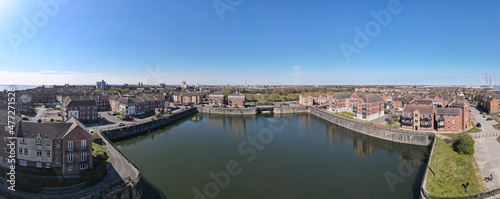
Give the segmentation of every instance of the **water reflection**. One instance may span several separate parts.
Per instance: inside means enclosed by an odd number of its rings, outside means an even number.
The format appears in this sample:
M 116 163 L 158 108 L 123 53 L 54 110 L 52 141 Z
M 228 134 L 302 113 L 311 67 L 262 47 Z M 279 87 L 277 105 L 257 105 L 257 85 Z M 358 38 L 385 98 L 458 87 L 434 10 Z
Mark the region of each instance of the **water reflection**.
M 332 145 L 339 145 L 345 142 L 352 143 L 353 149 L 359 157 L 364 158 L 372 156 L 375 153 L 381 148 L 385 149 L 390 154 L 394 153 L 401 154 L 403 161 L 407 163 L 416 167 L 420 167 L 425 161 L 428 157 L 429 151 L 428 147 L 417 146 L 404 144 L 383 140 L 365 135 L 336 125 L 329 125 L 327 134 L 328 142 Z

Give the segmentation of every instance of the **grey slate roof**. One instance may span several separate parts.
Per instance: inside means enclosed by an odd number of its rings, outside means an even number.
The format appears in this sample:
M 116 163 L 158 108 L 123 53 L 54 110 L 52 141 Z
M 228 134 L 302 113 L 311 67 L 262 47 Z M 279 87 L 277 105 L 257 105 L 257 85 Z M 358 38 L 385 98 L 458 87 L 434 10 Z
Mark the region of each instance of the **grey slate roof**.
M 459 115 L 460 113 L 460 108 L 437 108 L 436 110 L 436 114 L 439 115 Z

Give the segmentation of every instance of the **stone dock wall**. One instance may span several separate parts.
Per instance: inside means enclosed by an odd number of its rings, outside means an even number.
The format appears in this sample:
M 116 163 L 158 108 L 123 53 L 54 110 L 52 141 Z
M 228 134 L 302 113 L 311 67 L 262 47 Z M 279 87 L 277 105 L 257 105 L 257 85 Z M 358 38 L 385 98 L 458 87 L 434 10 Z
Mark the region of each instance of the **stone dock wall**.
M 257 114 L 257 109 L 255 108 L 221 108 L 201 107 L 197 107 L 198 111 L 198 112 L 203 113 L 219 114 L 234 115 L 253 115 Z
M 402 130 L 385 127 L 381 126 L 373 125 L 364 121 L 359 120 L 351 119 L 322 110 L 312 107 L 309 109 L 309 113 L 343 127 L 366 135 L 390 141 L 406 144 L 416 145 L 423 146 L 429 146 L 432 142 L 433 134 L 414 131 Z
M 111 140 L 123 139 L 129 137 L 136 136 L 140 134 L 150 132 L 154 130 L 162 127 L 176 122 L 194 114 L 198 112 L 197 108 L 188 108 L 190 109 L 183 110 L 174 114 L 164 117 L 142 123 L 137 124 L 133 124 L 106 129 L 101 130 L 104 136 Z

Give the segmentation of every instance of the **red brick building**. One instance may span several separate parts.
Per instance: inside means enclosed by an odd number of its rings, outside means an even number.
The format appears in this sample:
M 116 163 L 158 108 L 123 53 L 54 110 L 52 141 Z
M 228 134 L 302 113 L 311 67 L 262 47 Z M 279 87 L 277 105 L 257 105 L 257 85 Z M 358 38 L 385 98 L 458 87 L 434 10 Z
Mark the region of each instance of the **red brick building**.
M 437 108 L 436 111 L 436 130 L 439 132 L 458 132 L 464 130 L 461 128 L 462 124 L 460 114 L 460 109 L 458 108 Z
M 233 93 L 228 95 L 228 106 L 232 107 L 243 108 L 245 107 L 245 95 L 240 93 Z
M 203 95 L 199 93 L 193 92 L 182 92 L 178 93 L 173 93 L 172 98 L 173 98 L 173 102 L 177 104 L 181 104 L 185 105 L 192 104 L 201 104 L 203 101 Z
M 17 146 L 18 151 L 16 159 L 17 165 L 23 167 L 46 168 L 59 168 L 62 175 L 71 175 L 80 174 L 83 170 L 92 169 L 92 137 L 90 133 L 86 131 L 84 127 L 76 118 L 72 117 L 64 123 L 40 123 L 20 122 L 16 128 Z
M 329 101 L 329 107 L 330 111 L 337 112 L 352 112 L 352 108 L 348 105 L 350 105 L 349 100 L 352 94 L 351 94 L 347 92 L 342 92 L 340 93 L 336 93 L 332 95 Z
M 96 120 L 97 118 L 98 113 L 97 106 L 95 99 L 91 99 L 90 97 L 82 96 L 66 96 L 65 98 L 64 96 L 62 103 L 63 111 L 66 117 L 67 118 L 74 117 L 80 120 L 85 122 L 88 121 Z
M 380 95 L 376 94 L 358 93 L 353 93 L 350 98 L 352 103 L 352 111 L 354 115 L 355 118 L 360 119 L 367 120 L 371 120 L 375 119 L 384 115 L 384 107 L 385 103 L 383 99 Z
M 222 93 L 217 92 L 215 93 L 210 93 L 208 96 L 210 103 L 210 105 L 216 106 L 220 106 L 225 105 L 225 103 L 224 94 Z

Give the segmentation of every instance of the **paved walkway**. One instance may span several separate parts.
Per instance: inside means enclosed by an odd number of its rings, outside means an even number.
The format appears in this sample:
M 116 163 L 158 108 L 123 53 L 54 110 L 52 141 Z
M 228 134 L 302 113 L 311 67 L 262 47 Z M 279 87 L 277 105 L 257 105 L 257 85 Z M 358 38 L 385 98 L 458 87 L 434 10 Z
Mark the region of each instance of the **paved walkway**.
M 486 187 L 490 190 L 500 188 L 500 143 L 495 139 L 500 135 L 500 131 L 493 128 L 493 125 L 498 123 L 495 120 L 488 121 L 480 115 L 478 110 L 474 107 L 469 104 L 471 107 L 472 114 L 474 122 L 482 124 L 482 131 L 479 133 L 472 133 L 468 134 L 474 138 L 475 142 L 475 158 L 483 178 L 492 174 L 493 176 L 493 181 L 489 182 L 485 182 Z

